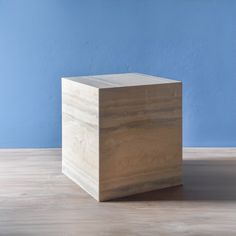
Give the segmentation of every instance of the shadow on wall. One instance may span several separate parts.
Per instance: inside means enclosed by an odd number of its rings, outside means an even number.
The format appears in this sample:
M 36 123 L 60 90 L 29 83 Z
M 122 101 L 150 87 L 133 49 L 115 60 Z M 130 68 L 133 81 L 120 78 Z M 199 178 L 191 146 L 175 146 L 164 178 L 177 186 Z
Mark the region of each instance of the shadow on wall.
M 226 160 L 214 160 L 216 159 L 208 160 L 184 160 L 183 165 L 183 186 L 175 187 L 139 194 L 132 196 L 113 201 L 154 201 L 158 200 L 169 201 L 223 201 L 236 200 L 236 186 L 235 182 L 236 178 L 236 160 L 232 158 L 226 158 Z

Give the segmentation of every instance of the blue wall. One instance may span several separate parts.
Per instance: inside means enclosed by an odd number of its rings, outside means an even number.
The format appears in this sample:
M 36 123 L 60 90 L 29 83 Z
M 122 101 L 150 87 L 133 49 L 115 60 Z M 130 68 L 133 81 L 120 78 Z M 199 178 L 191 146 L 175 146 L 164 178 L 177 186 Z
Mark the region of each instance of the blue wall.
M 184 146 L 236 146 L 236 13 L 236 0 L 90 0 L 0 0 L 0 147 L 59 147 L 61 143 L 60 90 L 60 78 L 64 76 L 129 72 L 133 71 L 163 76 L 184 81 Z

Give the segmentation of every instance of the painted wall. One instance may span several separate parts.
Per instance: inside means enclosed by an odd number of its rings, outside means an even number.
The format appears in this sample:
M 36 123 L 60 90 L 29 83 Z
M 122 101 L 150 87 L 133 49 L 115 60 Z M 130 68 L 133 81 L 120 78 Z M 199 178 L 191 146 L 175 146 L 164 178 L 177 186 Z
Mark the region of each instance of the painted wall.
M 60 78 L 64 76 L 129 72 L 133 71 L 163 76 L 184 81 L 184 146 L 236 146 L 236 5 L 236 0 L 93 0 L 0 0 L 0 147 L 60 147 L 61 139 Z

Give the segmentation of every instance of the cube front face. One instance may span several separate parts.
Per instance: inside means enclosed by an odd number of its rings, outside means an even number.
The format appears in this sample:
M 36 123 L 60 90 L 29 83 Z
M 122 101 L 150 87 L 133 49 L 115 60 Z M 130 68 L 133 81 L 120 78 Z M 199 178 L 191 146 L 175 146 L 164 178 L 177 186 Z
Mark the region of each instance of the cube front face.
M 100 171 L 99 175 L 100 197 L 102 201 L 134 194 L 172 186 L 181 185 L 182 141 L 182 110 L 181 83 L 166 84 L 120 88 L 106 89 L 100 91 L 100 104 L 99 113 L 100 121 L 99 125 L 100 129 Z
M 62 110 L 63 114 L 62 121 L 62 139 L 63 172 L 99 201 L 104 201 L 133 194 L 179 185 L 181 184 L 182 150 L 182 87 L 181 83 L 167 83 L 150 85 L 108 88 L 101 89 L 79 83 L 66 79 L 62 83 Z

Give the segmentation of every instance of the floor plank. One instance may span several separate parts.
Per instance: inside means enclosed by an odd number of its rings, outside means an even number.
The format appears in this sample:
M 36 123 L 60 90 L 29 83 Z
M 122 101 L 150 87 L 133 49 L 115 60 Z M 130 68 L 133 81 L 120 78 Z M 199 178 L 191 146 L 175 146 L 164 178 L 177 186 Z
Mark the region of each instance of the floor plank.
M 90 235 L 115 236 L 138 235 L 142 236 L 147 235 L 191 235 L 215 235 L 236 235 L 236 148 L 218 148 L 214 149 L 204 148 L 185 148 L 184 153 L 184 186 L 151 192 L 104 203 L 98 203 L 71 181 L 61 174 L 61 149 L 30 149 L 0 150 L 0 235 L 20 236 L 49 235 L 79 235 L 83 236 Z

